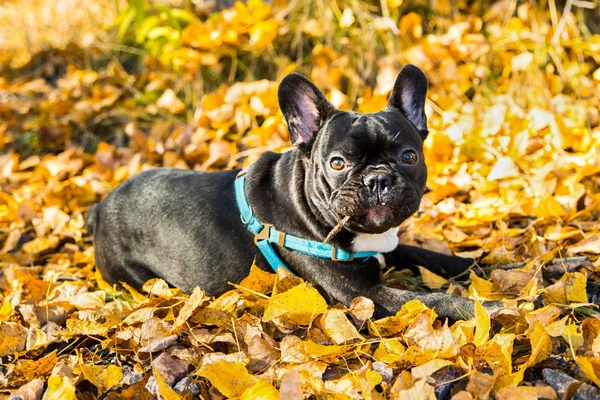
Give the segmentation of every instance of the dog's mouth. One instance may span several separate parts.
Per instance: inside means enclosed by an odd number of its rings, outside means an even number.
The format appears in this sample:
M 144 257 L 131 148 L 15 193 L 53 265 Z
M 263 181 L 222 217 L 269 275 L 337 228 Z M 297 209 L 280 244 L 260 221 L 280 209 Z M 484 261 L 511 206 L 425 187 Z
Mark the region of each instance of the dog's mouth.
M 421 196 L 417 189 L 409 186 L 390 191 L 383 196 L 374 196 L 373 193 L 360 190 L 364 188 L 346 188 L 337 192 L 331 201 L 329 208 L 338 226 L 333 229 L 337 232 L 342 229 L 355 233 L 378 234 L 398 226 L 419 210 Z
M 336 227 L 338 232 L 343 228 L 353 233 L 379 234 L 387 231 L 392 228 L 399 226 L 418 211 L 420 203 L 419 201 L 409 201 L 395 207 L 380 204 L 372 205 L 363 210 L 357 210 L 337 219 L 342 226 Z M 343 215 L 339 212 L 338 215 Z

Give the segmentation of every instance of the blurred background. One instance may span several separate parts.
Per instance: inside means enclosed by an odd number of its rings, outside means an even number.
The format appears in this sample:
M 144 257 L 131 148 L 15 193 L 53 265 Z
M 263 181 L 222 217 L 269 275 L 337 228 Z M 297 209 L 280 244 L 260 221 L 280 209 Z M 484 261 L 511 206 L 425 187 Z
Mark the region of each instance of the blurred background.
M 289 149 L 287 131 L 276 100 L 277 81 L 293 70 L 309 76 L 339 108 L 368 112 L 382 110 L 399 69 L 408 62 L 423 68 L 430 82 L 427 112 L 431 134 L 426 143 L 430 190 L 412 230 L 403 240 L 446 252 L 489 257 L 488 262 L 504 262 L 556 253 L 564 241 L 575 243 L 598 230 L 593 221 L 600 217 L 600 112 L 600 44 L 598 3 L 580 0 L 480 0 L 284 1 L 118 0 L 4 0 L 0 6 L 0 181 L 3 191 L 0 201 L 0 241 L 7 259 L 23 264 L 70 241 L 81 240 L 85 210 L 126 178 L 148 167 L 167 166 L 208 171 L 247 165 L 265 151 Z

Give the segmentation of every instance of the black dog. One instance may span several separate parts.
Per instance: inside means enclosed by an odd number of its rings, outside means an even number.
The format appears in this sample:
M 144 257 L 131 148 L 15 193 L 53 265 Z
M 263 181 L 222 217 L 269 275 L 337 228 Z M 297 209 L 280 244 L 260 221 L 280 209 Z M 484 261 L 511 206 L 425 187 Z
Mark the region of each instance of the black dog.
M 427 87 L 426 77 L 418 67 L 408 65 L 400 72 L 385 110 L 370 115 L 338 111 L 309 79 L 297 74 L 287 75 L 279 86 L 279 103 L 288 125 L 290 138 L 296 149 L 283 154 L 267 153 L 248 169 L 242 189 L 251 214 L 240 213 L 234 185 L 239 171 L 206 173 L 169 169 L 157 169 L 138 174 L 117 188 L 103 201 L 90 209 L 87 227 L 94 237 L 96 264 L 108 282 L 125 281 L 139 288 L 150 278 L 159 277 L 189 293 L 197 285 L 211 295 L 217 295 L 229 289 L 228 282 L 240 282 L 248 273 L 253 260 L 262 268 L 270 270 L 269 262 L 255 243 L 260 243 L 293 272 L 317 286 L 331 301 L 336 300 L 348 305 L 356 296 L 367 296 L 375 302 L 377 316 L 393 314 L 407 301 L 417 298 L 445 318 L 460 319 L 473 316 L 474 303 L 466 298 L 437 293 L 426 294 L 388 288 L 380 280 L 380 257 L 368 252 L 384 253 L 387 265 L 407 266 L 418 264 L 446 277 L 458 274 L 471 266 L 472 260 L 447 256 L 408 246 L 398 246 L 398 226 L 418 210 L 427 175 L 423 154 L 423 142 L 428 133 L 424 109 Z M 328 245 L 321 243 L 342 220 L 347 221 Z M 288 242 L 304 248 L 315 247 L 326 255 L 289 249 Z M 247 227 L 258 221 L 266 227 L 256 236 Z M 274 243 L 260 241 L 269 236 Z

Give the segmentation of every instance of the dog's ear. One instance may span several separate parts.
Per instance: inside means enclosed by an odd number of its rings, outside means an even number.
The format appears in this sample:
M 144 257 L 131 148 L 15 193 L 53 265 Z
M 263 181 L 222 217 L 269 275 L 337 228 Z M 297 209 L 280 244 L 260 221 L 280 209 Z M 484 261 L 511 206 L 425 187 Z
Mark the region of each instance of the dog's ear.
M 309 149 L 313 141 L 315 133 L 321 128 L 324 121 L 334 113 L 336 109 L 326 98 L 324 94 L 309 80 L 305 77 L 297 73 L 293 73 L 286 76 L 279 85 L 278 94 L 279 104 L 288 126 L 289 136 L 293 145 L 303 150 Z
M 388 101 L 388 107 L 395 109 L 401 112 L 407 120 L 413 124 L 423 139 L 427 137 L 428 133 L 426 117 L 424 107 L 428 85 L 427 79 L 424 73 L 416 66 L 408 64 L 400 72 L 395 82 L 392 92 Z

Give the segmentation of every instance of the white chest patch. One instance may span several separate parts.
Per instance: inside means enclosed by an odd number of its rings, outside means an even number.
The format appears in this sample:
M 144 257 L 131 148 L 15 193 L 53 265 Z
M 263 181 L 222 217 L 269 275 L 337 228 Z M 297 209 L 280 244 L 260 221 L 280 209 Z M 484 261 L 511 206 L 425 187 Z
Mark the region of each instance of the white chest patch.
M 380 234 L 367 234 L 359 233 L 353 241 L 353 252 L 378 252 L 385 253 L 393 251 L 398 245 L 398 237 L 399 227 L 392 228 L 385 232 Z

